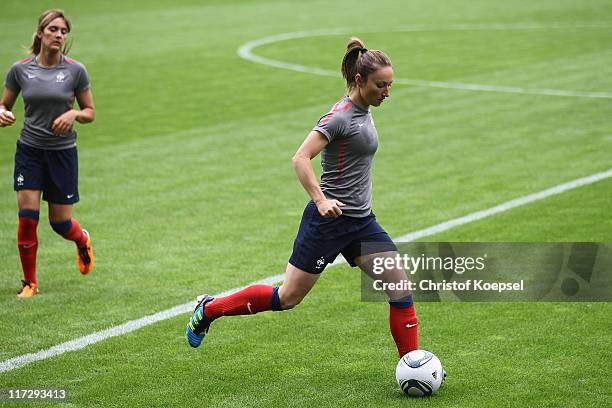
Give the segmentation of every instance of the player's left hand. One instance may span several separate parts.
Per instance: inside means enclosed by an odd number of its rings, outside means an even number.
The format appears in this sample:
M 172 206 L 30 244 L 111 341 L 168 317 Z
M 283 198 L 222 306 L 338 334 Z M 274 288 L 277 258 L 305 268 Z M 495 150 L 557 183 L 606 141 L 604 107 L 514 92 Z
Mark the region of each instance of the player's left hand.
M 68 133 L 72 130 L 74 122 L 76 118 L 76 113 L 74 110 L 70 110 L 61 115 L 57 118 L 53 122 L 51 130 L 57 136 L 63 135 Z

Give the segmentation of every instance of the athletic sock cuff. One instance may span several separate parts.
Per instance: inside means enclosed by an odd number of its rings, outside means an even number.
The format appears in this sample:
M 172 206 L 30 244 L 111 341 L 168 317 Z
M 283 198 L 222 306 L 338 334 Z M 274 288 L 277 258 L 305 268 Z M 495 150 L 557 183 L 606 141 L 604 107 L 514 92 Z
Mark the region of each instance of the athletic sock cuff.
M 53 230 L 60 235 L 64 236 L 64 235 L 68 233 L 72 227 L 72 221 L 73 220 L 69 219 L 65 221 L 55 222 L 50 222 L 50 224 Z
M 278 292 L 279 291 L 279 287 L 274 287 L 272 297 L 272 310 L 275 311 L 282 311 L 282 309 Z
M 392 301 L 390 299 L 389 304 L 393 307 L 402 309 L 404 308 L 408 308 L 412 306 L 414 302 L 413 301 L 412 297 L 411 295 L 400 299 Z
M 25 209 L 27 210 L 21 210 L 18 212 L 18 216 L 21 218 L 29 218 L 38 221 L 39 219 L 39 211 L 33 210 L 29 210 Z

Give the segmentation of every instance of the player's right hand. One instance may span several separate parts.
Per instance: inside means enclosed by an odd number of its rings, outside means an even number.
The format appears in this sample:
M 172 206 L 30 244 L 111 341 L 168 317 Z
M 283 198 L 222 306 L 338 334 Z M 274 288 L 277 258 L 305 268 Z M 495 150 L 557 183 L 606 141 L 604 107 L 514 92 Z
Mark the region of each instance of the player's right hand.
M 324 217 L 335 217 L 333 218 L 339 217 L 342 213 L 341 207 L 345 207 L 345 204 L 337 200 L 333 199 L 329 200 L 330 199 L 325 199 L 316 203 L 319 213 Z
M 15 116 L 9 111 L 5 110 L 0 112 L 0 127 L 4 127 L 9 126 L 14 124 L 16 120 Z

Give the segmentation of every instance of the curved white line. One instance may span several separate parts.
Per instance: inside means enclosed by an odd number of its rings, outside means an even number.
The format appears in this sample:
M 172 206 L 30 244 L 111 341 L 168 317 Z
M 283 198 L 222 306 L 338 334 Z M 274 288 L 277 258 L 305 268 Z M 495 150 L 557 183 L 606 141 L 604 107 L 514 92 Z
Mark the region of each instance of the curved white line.
M 321 36 L 345 35 L 354 33 L 355 29 L 343 28 L 282 33 L 250 41 L 238 48 L 237 52 L 240 57 L 247 60 L 272 67 L 291 70 L 299 72 L 332 77 L 340 77 L 339 73 L 335 71 L 275 60 L 257 55 L 253 51 L 256 47 L 283 41 Z M 534 89 L 510 86 L 501 86 L 454 82 L 446 82 L 396 78 L 394 83 L 424 87 L 428 87 L 474 91 L 567 97 L 597 98 L 612 99 L 612 92 L 595 92 L 549 89 Z M 489 24 L 457 24 L 446 26 L 437 26 L 425 25 L 401 27 L 387 30 L 384 32 L 417 32 L 440 31 L 468 31 L 491 30 L 515 30 L 586 29 L 608 28 L 612 27 L 610 23 L 584 24 L 574 24 L 570 25 L 558 24 L 544 25 L 528 24 L 504 24 L 493 23 Z M 379 30 L 359 30 L 360 33 L 373 33 L 380 32 Z

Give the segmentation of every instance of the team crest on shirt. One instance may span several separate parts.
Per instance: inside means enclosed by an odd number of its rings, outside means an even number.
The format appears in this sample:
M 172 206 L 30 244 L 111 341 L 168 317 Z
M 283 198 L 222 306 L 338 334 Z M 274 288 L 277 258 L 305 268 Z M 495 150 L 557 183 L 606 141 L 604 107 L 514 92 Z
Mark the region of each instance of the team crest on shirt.
M 58 83 L 60 83 L 64 82 L 66 75 L 62 72 L 61 71 L 57 74 L 56 78 L 56 82 Z

